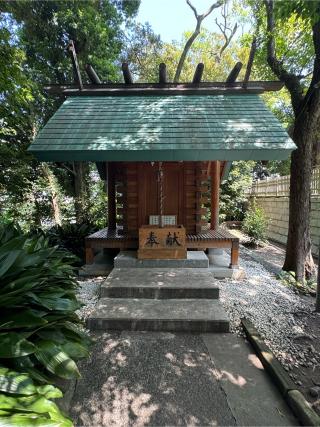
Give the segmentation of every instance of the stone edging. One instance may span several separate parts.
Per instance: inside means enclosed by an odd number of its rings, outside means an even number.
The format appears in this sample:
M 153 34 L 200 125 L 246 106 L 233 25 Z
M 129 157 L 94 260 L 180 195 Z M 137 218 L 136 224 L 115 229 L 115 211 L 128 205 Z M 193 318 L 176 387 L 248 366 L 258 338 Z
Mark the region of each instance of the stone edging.
M 265 343 L 256 329 L 250 321 L 246 319 L 242 319 L 241 322 L 247 337 L 249 341 L 255 350 L 259 358 L 265 369 L 269 374 L 285 400 L 302 425 L 307 426 L 320 426 L 320 418 L 316 413 L 300 391 L 296 389 L 295 385 L 287 373 L 283 368 L 270 349 Z

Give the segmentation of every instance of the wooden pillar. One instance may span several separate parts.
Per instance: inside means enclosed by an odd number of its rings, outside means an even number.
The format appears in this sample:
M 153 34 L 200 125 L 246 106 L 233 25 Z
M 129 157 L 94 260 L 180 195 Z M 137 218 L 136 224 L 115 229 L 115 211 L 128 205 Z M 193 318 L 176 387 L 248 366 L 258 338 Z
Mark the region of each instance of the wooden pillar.
M 116 229 L 116 202 L 115 179 L 115 167 L 114 163 L 108 162 L 107 165 L 107 184 L 108 206 L 108 228 L 111 229 Z
M 211 164 L 211 229 L 213 230 L 217 230 L 219 226 L 219 200 L 220 178 L 220 161 L 212 161 Z
M 232 242 L 231 253 L 231 262 L 229 267 L 232 268 L 238 268 L 239 250 L 239 241 L 237 240 Z
M 85 254 L 86 264 L 93 264 L 94 260 L 94 253 L 93 248 L 92 248 L 88 246 L 85 249 Z

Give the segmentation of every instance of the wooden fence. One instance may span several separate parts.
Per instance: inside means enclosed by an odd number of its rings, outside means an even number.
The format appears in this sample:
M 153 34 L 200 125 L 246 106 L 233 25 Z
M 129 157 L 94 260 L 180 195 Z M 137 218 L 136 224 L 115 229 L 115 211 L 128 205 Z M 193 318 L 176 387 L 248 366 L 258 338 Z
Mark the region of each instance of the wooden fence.
M 290 185 L 290 176 L 283 176 L 281 177 L 271 178 L 267 178 L 263 180 L 260 180 L 253 182 L 252 187 L 248 189 L 246 193 L 251 196 L 262 197 L 281 197 L 289 195 Z M 320 166 L 313 170 L 311 185 L 311 196 L 320 196 Z

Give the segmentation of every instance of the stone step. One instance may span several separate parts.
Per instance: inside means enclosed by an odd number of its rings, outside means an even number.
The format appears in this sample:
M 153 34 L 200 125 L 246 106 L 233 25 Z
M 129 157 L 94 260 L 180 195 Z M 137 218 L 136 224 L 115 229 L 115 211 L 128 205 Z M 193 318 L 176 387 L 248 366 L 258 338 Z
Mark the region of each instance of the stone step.
M 153 268 L 115 268 L 108 277 L 101 287 L 101 297 L 124 298 L 179 299 L 177 298 L 192 299 L 219 299 L 219 288 L 215 279 L 211 271 L 203 268 L 184 268 L 180 269 L 166 268 L 159 269 Z
M 137 260 L 137 251 L 121 251 L 114 259 L 114 268 L 209 268 L 209 261 L 207 255 L 202 251 L 187 251 L 187 259 L 161 259 L 153 260 L 149 259 L 145 260 Z
M 102 330 L 169 331 L 198 332 L 229 332 L 229 320 L 225 311 L 218 300 L 206 299 L 153 299 L 101 298 L 97 306 L 90 316 L 87 321 L 87 326 L 92 330 Z

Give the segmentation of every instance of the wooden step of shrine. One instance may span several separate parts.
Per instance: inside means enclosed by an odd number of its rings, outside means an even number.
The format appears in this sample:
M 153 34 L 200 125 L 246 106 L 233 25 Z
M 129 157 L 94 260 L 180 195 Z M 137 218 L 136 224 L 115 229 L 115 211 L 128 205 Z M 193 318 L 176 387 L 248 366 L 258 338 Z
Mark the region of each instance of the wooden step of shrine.
M 122 298 L 171 299 L 189 299 L 219 299 L 219 288 L 211 270 L 200 268 L 187 268 L 183 269 L 165 268 L 160 269 L 152 268 L 115 268 L 108 277 L 101 287 L 101 297 Z
M 139 298 L 101 298 L 96 308 L 87 321 L 87 326 L 92 330 L 122 330 L 139 331 L 143 330 L 148 331 L 197 332 L 229 332 L 229 320 L 225 311 L 217 299 L 161 299 Z

